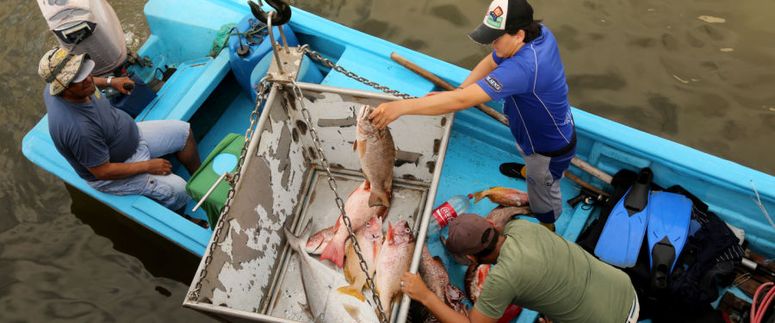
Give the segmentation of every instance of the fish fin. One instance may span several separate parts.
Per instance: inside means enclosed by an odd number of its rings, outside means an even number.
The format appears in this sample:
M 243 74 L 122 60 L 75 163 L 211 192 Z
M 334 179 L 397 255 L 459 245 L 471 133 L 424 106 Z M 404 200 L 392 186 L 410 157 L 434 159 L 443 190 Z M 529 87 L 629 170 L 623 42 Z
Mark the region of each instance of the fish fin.
M 366 150 L 366 146 L 365 142 L 361 142 L 360 144 L 354 144 L 354 148 L 357 153 L 360 160 L 363 160 L 365 156 Z M 356 139 L 356 142 L 360 141 Z
M 388 224 L 388 229 L 386 235 L 386 240 L 390 242 L 388 243 L 392 243 L 394 240 L 394 233 L 392 224 L 389 221 Z
M 349 269 L 350 265 L 343 267 L 343 273 L 346 280 L 349 284 L 353 284 L 354 278 L 355 278 Z M 351 241 L 347 241 L 345 246 L 346 260 L 349 264 L 350 263 L 349 258 L 354 254 L 350 253 L 350 252 L 353 247 Z
M 380 243 L 374 242 L 372 244 L 372 253 L 374 257 L 374 259 L 376 259 L 379 253 L 381 246 L 381 240 Z
M 363 302 L 364 300 L 365 302 L 365 297 L 362 292 L 351 286 L 342 286 L 337 289 L 337 292 L 347 295 L 352 296 Z
M 387 217 L 389 208 L 385 207 L 381 207 L 376 213 L 376 218 L 377 216 L 380 220 L 381 223 L 386 217 Z
M 328 259 L 333 263 L 339 268 L 343 268 L 344 256 L 344 243 L 334 243 L 333 239 L 326 247 L 323 251 L 320 256 L 320 260 Z
M 485 271 L 487 270 L 483 269 L 482 270 L 478 270 L 477 274 L 478 276 L 478 280 L 480 284 L 486 279 L 486 275 Z
M 390 200 L 388 196 L 387 192 L 381 191 L 372 190 L 369 199 L 368 203 L 369 207 L 373 207 L 380 206 L 389 207 L 390 205 Z
M 359 317 L 360 316 L 359 309 L 350 305 L 346 304 L 343 306 L 346 311 L 351 317 L 352 319 L 357 321 L 357 320 Z
M 337 219 L 334 226 L 333 225 L 334 234 L 336 234 L 336 233 L 339 229 L 342 224 L 343 220 L 341 216 L 341 214 Z M 333 240 L 333 239 L 334 238 L 330 239 Z

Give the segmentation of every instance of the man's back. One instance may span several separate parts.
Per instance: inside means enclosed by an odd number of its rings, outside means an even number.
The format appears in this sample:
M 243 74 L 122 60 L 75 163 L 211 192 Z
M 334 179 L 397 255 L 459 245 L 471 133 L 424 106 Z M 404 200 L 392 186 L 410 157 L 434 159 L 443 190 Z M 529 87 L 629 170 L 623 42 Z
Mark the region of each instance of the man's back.
M 561 148 L 570 143 L 573 131 L 571 114 L 567 96 L 568 90 L 563 66 L 554 36 L 546 26 L 541 26 L 541 35 L 523 45 L 514 56 L 507 58 L 499 58 L 493 53 L 492 58 L 499 67 L 477 83 L 493 100 L 504 99 L 504 111 L 508 116 L 512 132 L 523 151 L 528 155 L 534 152 L 549 152 Z
M 476 305 L 477 309 L 485 315 L 496 317 L 508 304 L 513 303 L 541 312 L 557 322 L 624 322 L 633 304 L 635 293 L 628 277 L 623 272 L 597 260 L 575 244 L 567 241 L 538 225 L 521 220 L 509 222 L 504 232 L 507 237 L 502 246 L 497 263 L 490 272 L 479 300 Z
M 91 103 L 79 104 L 69 102 L 58 96 L 50 96 L 47 86 L 44 90 L 44 101 L 47 106 L 49 131 L 56 148 L 67 160 L 79 176 L 87 180 L 93 180 L 97 178 L 87 169 L 101 165 L 107 162 L 123 162 L 134 154 L 139 144 L 139 132 L 137 126 L 132 118 L 124 112 L 110 106 L 109 102 L 103 98 L 90 97 Z

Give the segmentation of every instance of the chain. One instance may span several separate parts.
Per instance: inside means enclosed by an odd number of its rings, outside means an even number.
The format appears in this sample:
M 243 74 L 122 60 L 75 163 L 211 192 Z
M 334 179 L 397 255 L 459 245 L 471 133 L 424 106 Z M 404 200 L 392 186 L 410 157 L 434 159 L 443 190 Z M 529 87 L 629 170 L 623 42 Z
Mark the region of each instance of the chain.
M 245 133 L 245 139 L 239 157 L 237 166 L 229 181 L 231 185 L 225 202 L 220 214 L 219 219 L 228 213 L 235 194 L 235 188 L 240 178 L 241 171 L 246 157 L 249 144 L 254 133 L 260 112 L 260 107 L 270 87 L 266 77 L 259 82 L 257 92 L 257 97 L 255 106 L 249 117 L 250 124 Z M 212 261 L 212 257 L 223 227 L 224 221 L 218 220 L 214 229 L 212 242 L 210 246 L 197 282 L 189 300 L 196 300 L 199 298 L 202 285 L 202 280 L 207 276 L 207 269 Z
M 334 70 L 346 76 L 364 84 L 392 95 L 405 99 L 411 99 L 415 97 L 405 93 L 395 90 L 372 81 L 355 73 L 350 71 L 339 65 L 337 65 L 314 50 L 309 49 L 308 45 L 303 45 L 301 49 L 313 59 Z
M 368 286 L 372 291 L 372 298 L 376 305 L 379 318 L 381 322 L 388 322 L 387 317 L 382 305 L 374 282 L 368 270 L 368 265 L 364 259 L 362 253 L 360 246 L 353 231 L 351 221 L 344 208 L 344 201 L 339 194 L 336 181 L 330 169 L 329 163 L 322 148 L 321 142 L 309 112 L 304 103 L 303 94 L 295 81 L 291 81 L 293 94 L 299 103 L 302 115 L 309 127 L 309 132 L 313 140 L 321 165 L 327 174 L 329 187 L 335 196 L 335 202 L 340 212 L 343 221 L 347 230 L 355 252 L 358 257 L 360 268 L 366 276 L 366 282 Z

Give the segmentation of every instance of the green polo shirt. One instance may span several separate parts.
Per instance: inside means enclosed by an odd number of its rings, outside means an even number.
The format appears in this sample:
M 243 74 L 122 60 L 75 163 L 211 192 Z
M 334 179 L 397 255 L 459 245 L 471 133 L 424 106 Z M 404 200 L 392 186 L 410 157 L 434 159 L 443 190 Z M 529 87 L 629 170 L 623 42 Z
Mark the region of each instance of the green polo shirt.
M 590 322 L 601 323 L 610 322 L 621 323 L 625 322 L 635 299 L 635 292 L 628 276 L 623 272 L 598 260 L 574 243 L 568 241 L 537 224 L 522 220 L 514 220 L 507 225 L 504 231 L 506 237 L 497 260 L 497 265 L 492 268 L 487 277 L 481 294 L 475 306 L 478 311 L 491 318 L 499 318 L 510 303 L 528 308 L 544 314 L 556 322 Z

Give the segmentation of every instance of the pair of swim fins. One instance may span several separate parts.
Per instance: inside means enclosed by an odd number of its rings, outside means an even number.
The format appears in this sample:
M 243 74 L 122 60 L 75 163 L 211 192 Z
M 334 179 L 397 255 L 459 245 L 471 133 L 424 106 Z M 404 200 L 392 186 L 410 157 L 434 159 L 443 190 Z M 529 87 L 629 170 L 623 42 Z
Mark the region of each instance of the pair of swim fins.
M 650 190 L 653 173 L 647 168 L 640 172 L 636 181 L 620 200 L 616 204 L 610 213 L 594 250 L 596 256 L 605 262 L 621 268 L 633 267 L 637 260 L 646 230 L 648 219 Z
M 656 288 L 665 288 L 667 284 L 667 278 L 674 268 L 677 257 L 688 239 L 692 204 L 691 200 L 682 195 L 668 192 L 656 191 L 651 191 L 651 183 L 653 175 L 650 169 L 646 168 L 640 172 L 636 181 L 628 191 L 617 203 L 612 210 L 601 234 L 595 249 L 595 255 L 607 263 L 623 268 L 635 267 L 645 235 L 649 246 L 650 266 L 652 273 L 652 285 Z

